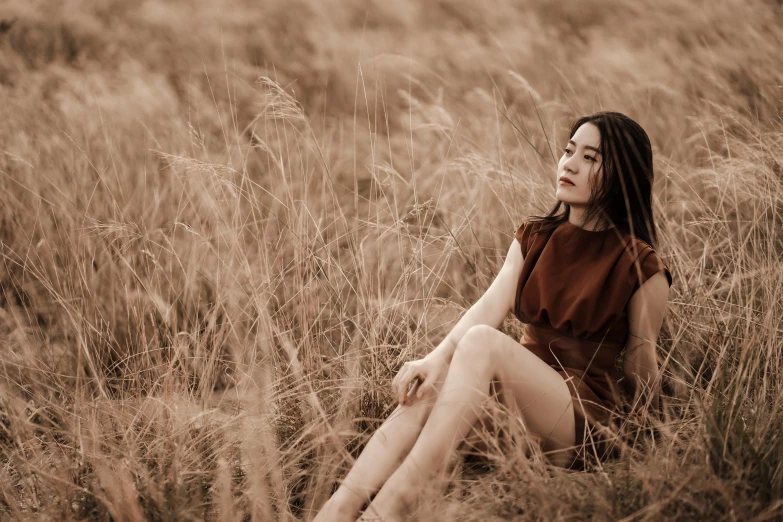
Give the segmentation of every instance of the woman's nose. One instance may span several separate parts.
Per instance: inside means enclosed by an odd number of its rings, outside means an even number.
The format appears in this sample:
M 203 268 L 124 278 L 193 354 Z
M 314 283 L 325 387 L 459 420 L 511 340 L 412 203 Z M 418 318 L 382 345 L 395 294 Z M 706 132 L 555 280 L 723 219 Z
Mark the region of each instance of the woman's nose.
M 566 160 L 564 164 L 564 169 L 569 171 L 570 172 L 575 173 L 577 170 L 574 160 L 575 156 L 572 156 L 572 157 Z

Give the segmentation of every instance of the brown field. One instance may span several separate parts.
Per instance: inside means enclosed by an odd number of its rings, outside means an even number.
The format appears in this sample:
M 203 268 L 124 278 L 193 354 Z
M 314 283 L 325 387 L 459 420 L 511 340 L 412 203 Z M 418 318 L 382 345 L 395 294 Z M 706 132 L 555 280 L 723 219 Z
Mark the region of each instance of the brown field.
M 389 383 L 403 361 L 427 354 L 489 286 L 523 218 L 547 211 L 554 201 L 555 163 L 574 117 L 603 109 L 627 113 L 647 130 L 655 151 L 658 248 L 675 277 L 658 345 L 665 392 L 664 419 L 630 417 L 620 432 L 620 456 L 579 473 L 547 465 L 538 451 L 526 458 L 523 445 L 494 445 L 477 467 L 469 459 L 453 458 L 445 483 L 423 494 L 420 520 L 782 520 L 783 512 L 783 11 L 780 0 L 519 2 L 451 0 L 88 1 L 18 0 L 0 4 L 0 494 L 0 520 L 308 520 L 394 405 Z M 501 331 L 520 338 L 524 326 L 509 314 Z M 524 427 L 509 418 L 508 428 L 524 442 Z

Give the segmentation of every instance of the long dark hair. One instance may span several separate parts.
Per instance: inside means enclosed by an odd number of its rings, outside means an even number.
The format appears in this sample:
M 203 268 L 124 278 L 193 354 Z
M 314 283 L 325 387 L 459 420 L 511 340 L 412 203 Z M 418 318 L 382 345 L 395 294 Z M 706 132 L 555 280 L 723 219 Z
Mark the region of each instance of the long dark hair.
M 646 242 L 654 248 L 658 238 L 652 210 L 652 187 L 654 178 L 652 149 L 649 137 L 640 125 L 627 116 L 618 112 L 602 111 L 577 119 L 572 126 L 568 137 L 572 138 L 580 126 L 586 123 L 593 123 L 601 131 L 599 149 L 602 159 L 603 176 L 599 182 L 593 184 L 585 215 L 585 223 L 596 221 L 609 227 L 613 225 Z M 546 216 L 532 216 L 528 221 L 544 223 L 540 231 L 556 227 L 568 219 L 571 205 L 558 201 Z M 557 214 L 562 204 L 565 208 L 562 214 Z

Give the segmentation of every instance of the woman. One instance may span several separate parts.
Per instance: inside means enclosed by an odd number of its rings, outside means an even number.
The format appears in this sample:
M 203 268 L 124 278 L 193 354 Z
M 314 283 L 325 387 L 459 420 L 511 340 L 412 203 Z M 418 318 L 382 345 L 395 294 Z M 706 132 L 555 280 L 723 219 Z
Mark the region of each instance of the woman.
M 485 402 L 497 399 L 510 408 L 519 408 L 525 426 L 553 464 L 564 466 L 583 461 L 586 452 L 604 458 L 610 442 L 595 424 L 608 425 L 621 399 L 620 392 L 632 394 L 633 400 L 658 407 L 659 378 L 655 349 L 673 277 L 652 246 L 658 241 L 652 210 L 653 161 L 650 141 L 642 127 L 626 116 L 615 112 L 601 112 L 576 120 L 557 167 L 557 203 L 547 216 L 530 218 L 517 229 L 500 272 L 483 296 L 468 310 L 442 342 L 423 359 L 405 363 L 391 384 L 400 405 L 374 434 L 341 485 L 315 518 L 316 522 L 353 520 L 373 493 L 377 493 L 360 520 L 403 520 L 424 482 L 443 471 L 451 454 L 475 426 L 487 420 L 482 413 Z M 527 325 L 521 342 L 496 330 L 510 310 Z

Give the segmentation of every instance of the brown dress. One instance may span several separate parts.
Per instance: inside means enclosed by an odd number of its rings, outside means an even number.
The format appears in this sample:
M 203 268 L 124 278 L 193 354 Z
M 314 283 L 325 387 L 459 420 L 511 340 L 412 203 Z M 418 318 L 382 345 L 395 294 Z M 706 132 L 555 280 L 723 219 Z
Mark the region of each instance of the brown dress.
M 537 230 L 550 226 L 526 221 L 514 232 L 525 258 L 516 291 L 514 315 L 527 325 L 520 343 L 556 370 L 567 382 L 573 398 L 576 427 L 577 452 L 572 466 L 584 465 L 587 454 L 603 460 L 612 447 L 610 434 L 595 425 L 609 426 L 611 419 L 618 415 L 615 407 L 627 389 L 622 382 L 622 355 L 628 335 L 627 303 L 639 286 L 657 272 L 664 271 L 670 286 L 673 278 L 668 267 L 649 244 L 616 227 L 601 231 L 589 231 L 566 221 L 555 228 L 534 234 Z

